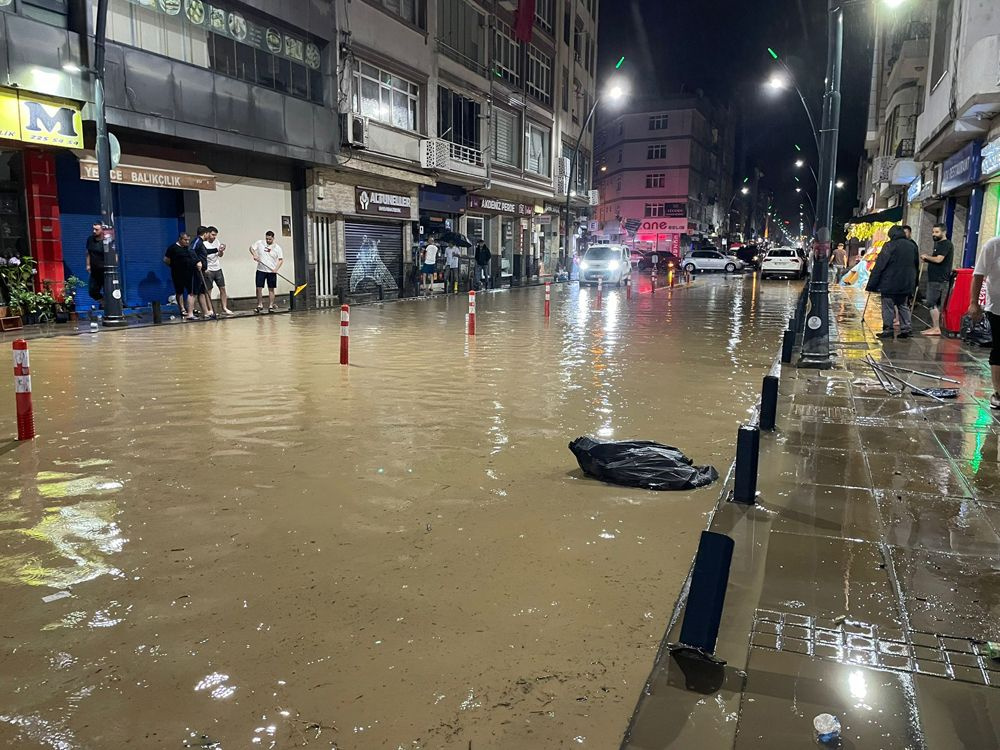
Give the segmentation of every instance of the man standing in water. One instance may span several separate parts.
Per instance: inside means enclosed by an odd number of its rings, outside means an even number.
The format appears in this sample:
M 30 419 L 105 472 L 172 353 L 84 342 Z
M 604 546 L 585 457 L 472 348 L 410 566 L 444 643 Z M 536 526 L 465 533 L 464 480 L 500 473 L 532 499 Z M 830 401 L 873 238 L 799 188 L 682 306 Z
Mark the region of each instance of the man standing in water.
M 192 271 L 194 264 L 190 250 L 190 237 L 186 232 L 180 234 L 176 242 L 167 248 L 165 252 L 164 261 L 170 268 L 177 304 L 182 318 L 193 317 L 193 310 L 194 302 L 190 295 Z
M 422 255 L 422 259 L 421 272 L 427 295 L 433 295 L 433 286 L 434 276 L 436 272 L 436 265 L 439 249 L 433 239 L 425 246 Z
M 283 250 L 275 241 L 275 235 L 274 231 L 267 231 L 264 240 L 258 240 L 250 249 L 250 254 L 257 263 L 256 280 L 257 306 L 255 312 L 259 314 L 263 312 L 263 292 L 265 285 L 269 292 L 269 313 L 278 312 L 275 300 L 278 273 L 283 264 Z
M 86 244 L 86 269 L 89 275 L 88 291 L 91 298 L 101 304 L 104 294 L 105 270 L 104 260 L 105 256 L 103 234 L 103 223 L 95 222 L 92 227 L 92 233 L 88 238 Z

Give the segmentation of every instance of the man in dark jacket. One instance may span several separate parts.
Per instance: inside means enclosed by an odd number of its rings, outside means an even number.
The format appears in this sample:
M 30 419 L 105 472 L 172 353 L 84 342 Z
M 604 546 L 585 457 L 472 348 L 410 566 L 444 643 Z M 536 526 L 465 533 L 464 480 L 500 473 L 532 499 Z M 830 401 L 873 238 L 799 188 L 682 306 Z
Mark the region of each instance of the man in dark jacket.
M 488 288 L 491 280 L 490 267 L 492 256 L 490 249 L 484 242 L 480 240 L 477 245 L 475 252 L 476 274 L 476 287 Z
M 883 330 L 877 337 L 890 340 L 894 335 L 894 319 L 898 313 L 900 324 L 899 338 L 909 338 L 912 334 L 910 299 L 914 295 L 918 280 L 920 260 L 918 247 L 912 240 L 906 239 L 904 230 L 898 226 L 893 226 L 889 232 L 889 242 L 884 245 L 872 270 L 867 287 L 867 292 L 880 292 L 882 305 Z

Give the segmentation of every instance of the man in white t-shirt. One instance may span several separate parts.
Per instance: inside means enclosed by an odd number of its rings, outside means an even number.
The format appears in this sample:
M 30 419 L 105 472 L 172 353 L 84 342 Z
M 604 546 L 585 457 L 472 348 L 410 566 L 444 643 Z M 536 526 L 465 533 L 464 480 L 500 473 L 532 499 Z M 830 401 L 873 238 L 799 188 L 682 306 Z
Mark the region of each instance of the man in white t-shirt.
M 445 254 L 446 262 L 446 273 L 445 292 L 457 291 L 457 285 L 459 277 L 459 260 L 461 253 L 459 249 L 455 245 L 451 244 L 446 248 Z
M 207 295 L 211 297 L 214 285 L 219 288 L 224 314 L 231 315 L 234 313 L 228 308 L 228 298 L 226 290 L 226 284 L 221 262 L 226 250 L 226 245 L 218 240 L 219 229 L 211 225 L 208 229 L 208 235 L 203 244 L 207 254 L 207 267 L 204 273 Z
M 423 284 L 428 295 L 433 294 L 433 286 L 434 276 L 436 272 L 436 265 L 439 249 L 433 239 L 425 246 L 422 256 L 422 261 L 421 272 L 423 279 Z
M 257 306 L 255 312 L 259 314 L 263 312 L 263 290 L 266 284 L 269 291 L 269 312 L 273 313 L 277 311 L 275 299 L 278 273 L 283 264 L 283 250 L 275 241 L 275 235 L 273 231 L 267 231 L 264 240 L 258 240 L 250 249 L 250 254 L 257 263 L 256 280 Z
M 978 322 L 985 314 L 989 320 L 992 333 L 992 348 L 990 356 L 991 373 L 994 392 L 989 400 L 991 408 L 1000 410 L 1000 237 L 994 237 L 981 248 L 977 256 L 974 272 L 969 313 L 973 320 Z M 984 280 L 986 285 L 985 305 L 980 305 L 980 298 L 983 292 Z

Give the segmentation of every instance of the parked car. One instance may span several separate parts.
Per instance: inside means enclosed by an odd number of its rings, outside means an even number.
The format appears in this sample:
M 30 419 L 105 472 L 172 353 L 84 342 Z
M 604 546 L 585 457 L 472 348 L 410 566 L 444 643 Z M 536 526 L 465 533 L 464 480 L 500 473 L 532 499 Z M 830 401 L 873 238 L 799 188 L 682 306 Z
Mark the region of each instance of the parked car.
M 759 246 L 755 245 L 742 245 L 735 249 L 735 255 L 740 260 L 749 268 L 756 269 L 760 267 L 760 262 L 765 254 Z
M 800 278 L 805 277 L 806 269 L 806 262 L 794 248 L 777 248 L 768 252 L 761 263 L 761 279 L 771 277 Z
M 633 266 L 641 271 L 649 270 L 654 266 L 653 257 L 656 256 L 656 266 L 658 271 L 664 273 L 668 272 L 671 268 L 679 268 L 681 264 L 679 258 L 671 252 L 665 251 L 652 251 L 634 250 L 632 256 Z
M 587 249 L 580 263 L 580 284 L 596 284 L 600 278 L 606 284 L 620 285 L 631 276 L 630 250 L 626 246 L 618 245 L 594 245 Z
M 727 273 L 733 273 L 744 270 L 744 262 L 733 256 L 728 256 L 716 250 L 702 250 L 693 251 L 682 260 L 683 268 L 689 272 L 723 271 Z

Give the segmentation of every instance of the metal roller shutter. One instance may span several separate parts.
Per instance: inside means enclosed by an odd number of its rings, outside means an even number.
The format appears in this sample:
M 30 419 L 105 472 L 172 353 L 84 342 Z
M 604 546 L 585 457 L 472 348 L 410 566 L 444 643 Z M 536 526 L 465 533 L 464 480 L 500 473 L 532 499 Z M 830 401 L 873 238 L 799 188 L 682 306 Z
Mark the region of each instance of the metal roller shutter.
M 380 286 L 384 292 L 397 292 L 403 285 L 402 249 L 402 225 L 398 223 L 362 223 L 345 221 L 345 250 L 348 279 L 348 293 L 354 295 L 378 292 Z

